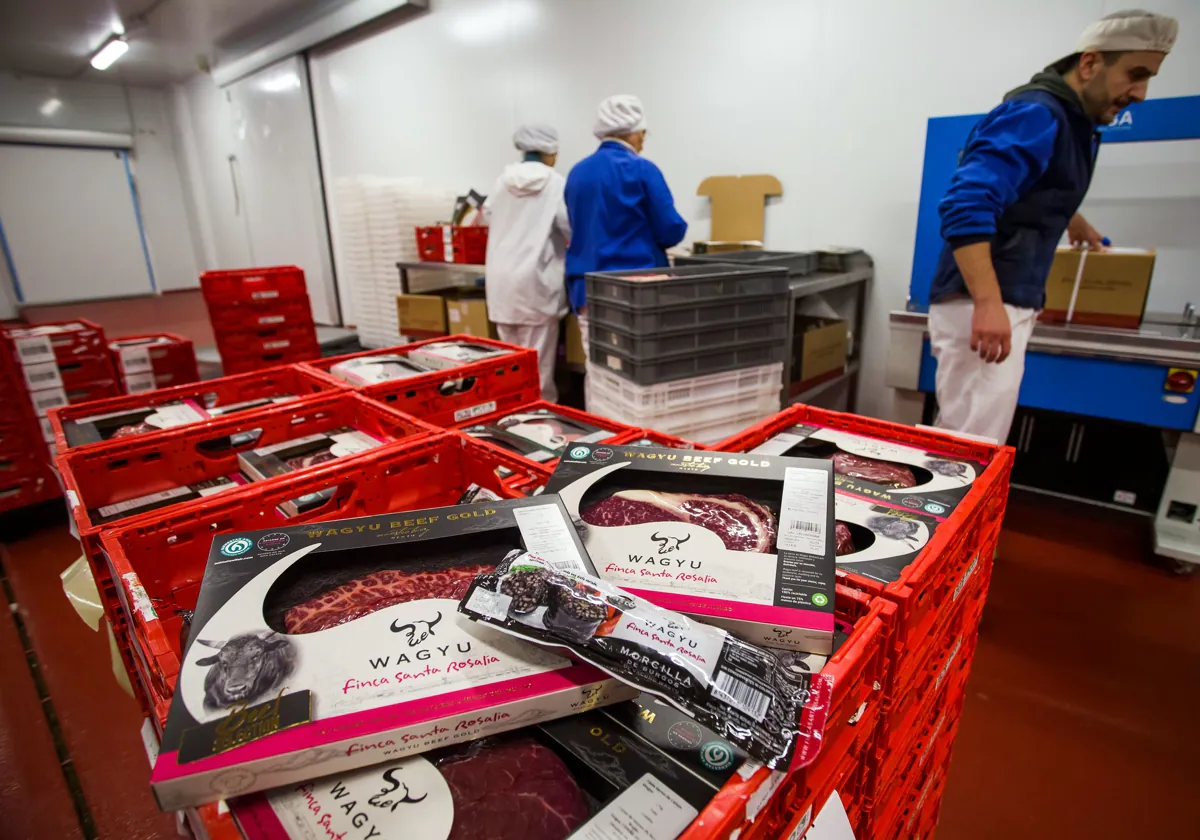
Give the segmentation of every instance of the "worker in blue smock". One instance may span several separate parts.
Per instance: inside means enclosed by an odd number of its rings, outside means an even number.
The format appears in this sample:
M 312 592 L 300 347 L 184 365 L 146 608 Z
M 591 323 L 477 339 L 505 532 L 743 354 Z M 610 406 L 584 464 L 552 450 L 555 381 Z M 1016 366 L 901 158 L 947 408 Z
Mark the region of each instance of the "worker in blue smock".
M 1176 40 L 1178 25 L 1175 19 L 1138 10 L 1113 13 L 1086 28 L 1074 51 L 1005 96 L 1005 100 L 976 124 L 960 157 L 959 166 L 939 207 L 944 245 L 931 286 L 929 322 L 932 355 L 938 360 L 936 387 L 940 427 L 1006 442 L 1010 430 L 1024 369 L 1025 350 L 1045 298 L 1045 282 L 1064 231 L 1074 246 L 1096 248 L 1105 245 L 1103 238 L 1078 211 L 1090 184 L 1099 146 L 1098 126 L 1109 124 L 1122 109 L 1145 98 L 1148 85 Z
M 667 267 L 666 249 L 681 242 L 688 226 L 675 208 L 673 197 L 658 166 L 641 156 L 646 134 L 646 123 L 641 101 L 632 95 L 616 95 L 604 100 L 599 107 L 593 133 L 601 142 L 597 151 L 574 166 L 567 177 L 565 195 L 572 233 L 566 256 L 566 275 L 570 306 L 578 317 L 585 353 L 588 346 L 585 276 L 588 272 Z

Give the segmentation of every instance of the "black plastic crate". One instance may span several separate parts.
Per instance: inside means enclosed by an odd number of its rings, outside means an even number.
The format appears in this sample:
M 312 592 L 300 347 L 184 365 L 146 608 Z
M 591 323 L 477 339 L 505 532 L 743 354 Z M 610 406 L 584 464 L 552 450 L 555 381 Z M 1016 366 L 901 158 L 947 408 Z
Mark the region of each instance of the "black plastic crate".
M 790 324 L 786 310 L 779 309 L 773 319 L 741 323 L 724 322 L 706 327 L 670 332 L 661 331 L 643 334 L 633 333 L 595 322 L 590 322 L 589 341 L 598 343 L 603 348 L 643 361 L 660 359 L 720 347 L 729 347 L 786 341 Z
M 630 334 L 645 335 L 665 331 L 695 329 L 732 323 L 759 322 L 777 315 L 785 317 L 789 309 L 790 297 L 786 295 L 773 295 L 764 297 L 744 297 L 698 305 L 693 303 L 662 307 L 635 308 L 625 304 L 610 303 L 598 300 L 590 301 L 588 307 L 589 324 L 623 331 Z
M 781 267 L 787 270 L 790 276 L 803 276 L 815 272 L 818 267 L 818 254 L 814 251 L 799 251 L 741 250 L 675 257 L 675 266 L 722 264 L 753 266 Z
M 615 303 L 640 308 L 727 301 L 732 298 L 788 294 L 788 271 L 775 267 L 749 267 L 721 264 L 707 264 L 587 274 L 586 279 L 588 301 Z
M 617 350 L 605 348 L 600 342 L 590 338 L 589 358 L 594 364 L 601 365 L 621 376 L 640 385 L 649 385 L 745 368 L 762 366 L 784 361 L 785 347 L 781 340 L 770 343 L 735 346 L 709 347 L 702 351 L 691 351 L 681 356 L 641 359 Z

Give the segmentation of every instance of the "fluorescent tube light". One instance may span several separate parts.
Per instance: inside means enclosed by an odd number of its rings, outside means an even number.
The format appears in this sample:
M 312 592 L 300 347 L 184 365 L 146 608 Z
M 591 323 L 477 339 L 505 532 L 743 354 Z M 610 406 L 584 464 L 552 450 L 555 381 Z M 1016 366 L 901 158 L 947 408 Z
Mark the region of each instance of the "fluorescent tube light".
M 105 70 L 109 67 L 128 51 L 128 43 L 120 38 L 115 37 L 103 46 L 91 59 L 91 65 L 98 70 Z

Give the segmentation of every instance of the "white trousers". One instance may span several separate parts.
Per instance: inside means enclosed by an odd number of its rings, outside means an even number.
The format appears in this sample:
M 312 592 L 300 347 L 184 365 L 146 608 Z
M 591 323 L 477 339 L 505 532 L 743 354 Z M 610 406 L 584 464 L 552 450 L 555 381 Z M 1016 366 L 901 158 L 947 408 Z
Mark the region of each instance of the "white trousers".
M 541 395 L 543 400 L 553 403 L 557 402 L 558 394 L 554 378 L 559 334 L 559 320 L 554 320 L 540 324 L 528 325 L 495 324 L 501 341 L 533 349 L 537 351 Z
M 994 439 L 1003 445 L 1007 440 L 1017 405 L 1019 391 L 1024 371 L 1026 349 L 1038 314 L 1037 310 L 1005 305 L 1011 327 L 1011 354 L 1002 364 L 986 363 L 971 347 L 971 326 L 974 304 L 970 298 L 931 304 L 929 312 L 929 328 L 932 355 L 937 359 L 936 392 L 939 405 L 938 427 Z

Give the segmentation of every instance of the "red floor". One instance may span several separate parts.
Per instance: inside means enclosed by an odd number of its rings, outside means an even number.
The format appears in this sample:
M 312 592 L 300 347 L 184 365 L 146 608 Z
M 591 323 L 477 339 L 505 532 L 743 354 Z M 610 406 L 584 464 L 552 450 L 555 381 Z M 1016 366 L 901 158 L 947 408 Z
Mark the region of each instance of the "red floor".
M 994 576 L 937 837 L 941 840 L 1164 838 L 1196 836 L 1200 807 L 1194 788 L 1200 777 L 1200 718 L 1191 711 L 1200 693 L 1200 579 L 1173 577 L 1150 563 L 1146 521 L 1024 496 L 1012 502 Z M 58 575 L 78 554 L 78 547 L 59 523 L 11 541 L 2 559 L 55 710 L 96 837 L 123 840 L 176 837 L 173 818 L 158 812 L 147 789 L 148 766 L 138 733 L 140 720 L 134 703 L 112 678 L 106 638 L 83 625 L 64 598 Z M 84 837 L 12 618 L 1 616 L 0 631 L 0 839 Z

